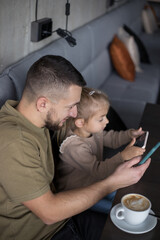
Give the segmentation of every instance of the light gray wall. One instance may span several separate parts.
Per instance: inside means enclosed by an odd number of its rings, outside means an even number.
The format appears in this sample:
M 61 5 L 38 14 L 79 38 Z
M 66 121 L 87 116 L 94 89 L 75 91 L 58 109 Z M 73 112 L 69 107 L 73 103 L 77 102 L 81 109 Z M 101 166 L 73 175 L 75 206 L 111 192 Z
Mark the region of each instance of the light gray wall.
M 44 46 L 59 37 L 56 33 L 46 39 L 39 42 L 34 43 L 30 41 L 30 32 L 31 22 L 35 20 L 35 6 L 36 0 L 0 0 L 0 73 L 8 66 L 22 58 L 32 52 Z M 68 26 L 68 30 L 70 31 L 102 15 L 106 12 L 107 8 L 107 2 L 110 0 L 70 0 L 71 5 Z M 53 30 L 59 28 L 65 28 L 65 23 L 66 19 L 65 12 L 65 8 L 66 0 L 38 0 L 38 19 L 46 17 L 52 18 L 53 22 Z

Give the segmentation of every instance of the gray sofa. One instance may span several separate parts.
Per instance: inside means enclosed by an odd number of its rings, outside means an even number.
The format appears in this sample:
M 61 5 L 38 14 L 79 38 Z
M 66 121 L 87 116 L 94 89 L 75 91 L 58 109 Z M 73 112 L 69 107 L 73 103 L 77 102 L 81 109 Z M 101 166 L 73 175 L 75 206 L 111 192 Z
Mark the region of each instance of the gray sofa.
M 89 23 L 75 30 L 72 34 L 77 39 L 77 44 L 75 47 L 71 48 L 64 39 L 59 39 L 39 50 L 27 56 L 18 62 L 7 68 L 0 76 L 0 107 L 8 99 L 20 99 L 25 82 L 27 72 L 29 68 L 36 60 L 45 55 L 51 54 L 56 55 L 60 55 L 68 59 L 81 72 L 85 79 L 88 86 L 100 89 L 107 93 L 113 107 L 117 112 L 128 128 L 137 128 L 139 124 L 144 108 L 147 102 L 156 103 L 158 98 L 160 79 L 160 74 L 159 70 L 160 62 L 159 58 L 160 54 L 160 34 L 156 32 L 156 37 L 153 35 L 148 35 L 144 33 L 142 27 L 141 12 L 146 0 L 130 0 L 115 10 L 111 11 Z M 136 78 L 134 82 L 130 82 L 123 79 L 116 73 L 112 65 L 111 59 L 109 54 L 108 47 L 113 37 L 117 32 L 118 28 L 124 24 L 127 24 L 142 40 L 149 54 L 152 64 L 142 64 L 143 73 L 136 73 Z

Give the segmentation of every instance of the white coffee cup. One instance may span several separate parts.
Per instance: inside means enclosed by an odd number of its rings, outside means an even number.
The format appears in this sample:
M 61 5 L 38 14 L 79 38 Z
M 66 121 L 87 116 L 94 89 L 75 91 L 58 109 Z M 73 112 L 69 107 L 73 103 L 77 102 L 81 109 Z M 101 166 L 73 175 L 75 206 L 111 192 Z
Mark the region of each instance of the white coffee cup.
M 151 208 L 151 203 L 149 199 L 142 195 L 135 193 L 129 193 L 131 194 L 124 195 L 121 200 L 121 207 L 117 208 L 116 211 L 116 215 L 117 219 L 126 221 L 127 223 L 132 225 L 136 225 L 140 224 L 145 221 L 145 220 L 148 216 L 149 212 Z

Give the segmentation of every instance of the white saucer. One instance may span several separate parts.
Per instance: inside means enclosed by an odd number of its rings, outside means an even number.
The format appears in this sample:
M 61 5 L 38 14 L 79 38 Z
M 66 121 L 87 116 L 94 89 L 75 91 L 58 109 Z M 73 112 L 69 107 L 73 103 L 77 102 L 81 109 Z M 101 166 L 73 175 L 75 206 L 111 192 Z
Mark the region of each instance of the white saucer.
M 134 234 L 140 234 L 145 233 L 150 231 L 156 226 L 157 222 L 157 218 L 150 215 L 147 218 L 142 224 L 136 225 L 135 226 L 133 225 L 127 224 L 124 220 L 120 220 L 116 218 L 115 214 L 116 208 L 120 206 L 122 204 L 120 203 L 116 205 L 111 209 L 110 215 L 111 219 L 115 226 L 116 226 L 120 229 L 126 232 Z M 154 213 L 151 209 L 150 212 L 154 214 Z

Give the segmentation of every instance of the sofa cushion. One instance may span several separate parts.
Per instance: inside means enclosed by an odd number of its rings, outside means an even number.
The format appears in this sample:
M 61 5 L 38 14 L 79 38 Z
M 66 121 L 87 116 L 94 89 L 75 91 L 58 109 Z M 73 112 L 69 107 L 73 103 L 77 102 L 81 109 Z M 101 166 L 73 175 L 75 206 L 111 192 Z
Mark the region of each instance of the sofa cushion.
M 133 36 L 129 35 L 123 28 L 124 27 L 120 27 L 117 34 L 118 34 L 118 38 L 124 43 L 128 51 L 133 62 L 134 63 L 136 72 L 140 72 L 143 70 L 140 67 L 140 56 L 137 44 L 136 43 Z
M 15 86 L 17 94 L 17 99 L 18 101 L 21 97 L 24 87 L 26 79 L 27 73 L 31 65 L 41 57 L 39 53 L 37 52 L 29 55 L 18 62 L 14 64 L 10 67 L 8 69 L 8 74 L 9 76 L 12 80 Z
M 134 81 L 135 75 L 135 67 L 133 62 L 128 52 L 128 51 L 122 41 L 116 36 L 115 36 L 112 41 L 109 50 L 110 50 L 110 54 L 113 64 L 114 67 L 119 75 L 123 78 L 130 81 Z
M 149 4 L 147 4 L 144 6 L 144 10 L 145 9 L 149 8 L 151 10 L 157 24 L 158 24 L 158 18 L 155 11 L 154 7 Z M 158 28 L 158 25 L 157 26 Z
M 70 47 L 69 44 L 65 43 L 64 42 L 65 47 L 64 49 L 64 53 L 63 57 L 64 57 L 68 60 L 81 72 L 89 65 L 92 60 L 92 40 L 90 30 L 87 24 L 84 26 L 77 29 L 72 32 L 73 37 L 76 39 L 77 43 L 77 45 L 73 47 Z
M 154 34 L 149 34 L 143 33 L 141 34 L 141 38 L 145 44 L 146 48 L 147 46 L 147 51 L 150 57 L 151 61 L 151 62 L 153 65 L 158 67 L 159 69 L 160 63 L 160 30 L 153 33 Z
M 115 73 L 113 72 L 107 80 L 101 87 L 101 89 L 107 93 L 110 99 L 117 98 L 121 101 L 123 99 L 142 101 L 153 103 L 157 102 L 158 91 L 159 93 L 160 77 L 160 73 L 158 68 L 152 65 L 143 64 L 142 67 L 143 71 L 142 73 L 138 73 L 137 72 L 136 77 L 134 82 L 125 81 Z
M 102 52 L 81 72 L 84 77 L 86 81 L 88 86 L 95 88 L 99 88 L 103 83 L 104 82 L 105 82 L 107 77 L 111 74 L 111 73 L 110 69 L 114 70 L 113 69 L 110 58 L 109 54 L 109 50 L 108 52 L 107 50 Z M 110 74 L 108 74 L 109 72 Z
M 141 62 L 146 63 L 150 63 L 149 55 L 148 54 L 146 48 L 143 43 L 142 41 L 133 30 L 126 25 L 124 24 L 123 26 L 125 30 L 126 31 L 131 35 L 134 37 L 135 41 L 137 44 L 139 50 L 140 56 L 140 58 Z
M 154 29 L 150 20 L 150 18 L 148 14 L 148 10 L 147 9 L 143 9 L 142 14 L 142 18 L 143 26 L 145 33 L 150 34 L 152 34 L 154 31 Z
M 158 28 L 155 18 L 150 8 L 146 8 L 148 9 L 143 9 L 142 14 L 142 20 L 144 29 L 147 34 L 151 34 L 155 32 Z
M 16 100 L 16 96 L 17 96 L 15 87 L 12 81 L 8 76 L 9 75 L 3 74 L 5 75 L 1 75 L 0 78 L 0 109 L 3 104 L 4 104 L 6 100 L 10 99 L 12 100 Z
M 38 53 L 41 57 L 45 55 L 55 55 L 64 56 L 65 54 L 65 48 L 68 47 L 68 44 L 65 39 L 61 38 L 59 39 L 54 41 L 49 44 L 38 50 Z
M 142 14 L 142 21 L 144 28 L 145 32 L 149 34 L 153 34 L 152 33 L 158 30 L 158 25 L 156 21 L 156 19 L 153 13 L 153 12 L 150 7 L 146 6 L 146 7 L 147 8 L 143 9 Z

